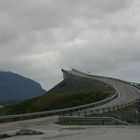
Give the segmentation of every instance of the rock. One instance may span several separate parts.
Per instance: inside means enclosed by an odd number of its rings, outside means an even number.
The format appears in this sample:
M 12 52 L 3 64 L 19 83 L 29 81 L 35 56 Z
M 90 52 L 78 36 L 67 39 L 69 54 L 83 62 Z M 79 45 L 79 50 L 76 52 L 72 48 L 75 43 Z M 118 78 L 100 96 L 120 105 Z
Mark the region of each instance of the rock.
M 39 132 L 34 130 L 28 129 L 22 129 L 15 134 L 17 135 L 39 135 L 43 134 L 43 132 Z
M 6 134 L 0 134 L 0 139 L 2 139 L 10 137 L 10 135 Z

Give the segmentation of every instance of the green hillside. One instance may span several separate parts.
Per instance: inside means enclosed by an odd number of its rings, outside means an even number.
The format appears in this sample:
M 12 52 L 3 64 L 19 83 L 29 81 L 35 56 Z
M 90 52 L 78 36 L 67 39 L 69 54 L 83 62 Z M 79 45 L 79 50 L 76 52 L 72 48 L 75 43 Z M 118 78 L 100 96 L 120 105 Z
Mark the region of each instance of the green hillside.
M 57 85 L 49 91 L 44 95 L 30 100 L 24 101 L 24 102 L 13 105 L 8 106 L 4 108 L 0 109 L 0 115 L 11 114 L 26 113 L 40 111 L 52 110 L 57 109 L 71 107 L 90 103 L 105 99 L 106 98 L 109 96 L 110 96 L 115 92 L 113 88 L 105 84 L 98 81 L 84 78 L 78 77 L 73 76 L 64 80 Z

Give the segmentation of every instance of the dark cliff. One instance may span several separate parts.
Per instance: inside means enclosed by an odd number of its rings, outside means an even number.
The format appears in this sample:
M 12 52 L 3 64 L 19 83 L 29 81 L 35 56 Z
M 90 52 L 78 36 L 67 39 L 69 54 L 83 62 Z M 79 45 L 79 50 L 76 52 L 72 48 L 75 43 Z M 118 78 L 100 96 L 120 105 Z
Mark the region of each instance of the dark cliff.
M 15 73 L 9 72 L 4 72 L 0 71 L 0 102 L 10 101 L 23 100 L 31 98 L 42 95 L 45 92 L 40 85 L 36 82 L 28 78 L 26 78 Z

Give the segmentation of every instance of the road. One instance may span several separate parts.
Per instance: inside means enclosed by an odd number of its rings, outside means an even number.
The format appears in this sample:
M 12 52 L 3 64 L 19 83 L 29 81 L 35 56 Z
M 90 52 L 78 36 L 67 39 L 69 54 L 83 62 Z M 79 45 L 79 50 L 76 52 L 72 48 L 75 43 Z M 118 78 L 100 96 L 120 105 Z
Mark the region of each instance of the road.
M 2 124 L 0 128 L 4 128 L 6 129 L 2 131 L 11 134 L 13 134 L 22 128 L 26 128 L 33 129 L 33 130 L 40 131 L 44 133 L 43 135 L 25 136 L 16 136 L 9 138 L 5 139 L 8 140 L 52 140 L 94 140 L 92 139 L 99 140 L 104 140 L 102 139 L 109 140 L 139 140 L 140 138 L 140 126 L 63 126 L 62 124 L 62 126 L 55 124 L 51 123 L 57 118 L 53 118 L 49 117 L 48 118 L 44 118 L 31 120 L 11 123 L 3 124 Z
M 42 125 L 42 127 L 45 126 L 49 127 L 49 125 L 55 123 L 53 122 L 57 121 L 58 116 L 50 116 L 52 117 L 47 117 L 35 119 L 26 120 L 14 122 L 5 123 L 1 123 L 0 126 L 0 134 L 7 132 L 9 133 L 13 133 L 17 131 L 18 130 L 26 128 L 36 128 L 36 127 L 40 128 Z

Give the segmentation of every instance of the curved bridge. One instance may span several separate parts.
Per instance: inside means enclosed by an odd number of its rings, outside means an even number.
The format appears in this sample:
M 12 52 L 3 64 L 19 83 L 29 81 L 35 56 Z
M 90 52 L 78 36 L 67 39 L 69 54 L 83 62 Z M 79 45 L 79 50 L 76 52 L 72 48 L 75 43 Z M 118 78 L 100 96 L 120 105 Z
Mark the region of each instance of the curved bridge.
M 107 84 L 111 85 L 118 93 L 118 97 L 115 99 L 109 102 L 94 108 L 94 109 L 101 108 L 106 108 L 108 107 L 120 105 L 130 103 L 135 101 L 135 100 L 140 98 L 140 90 L 133 86 L 128 82 L 118 79 L 106 77 L 91 75 L 78 71 L 74 69 L 67 71 L 66 70 L 62 70 L 64 75 L 64 78 L 68 78 L 66 77 L 70 75 L 72 74 L 72 75 L 84 77 L 92 79 L 98 80 Z

